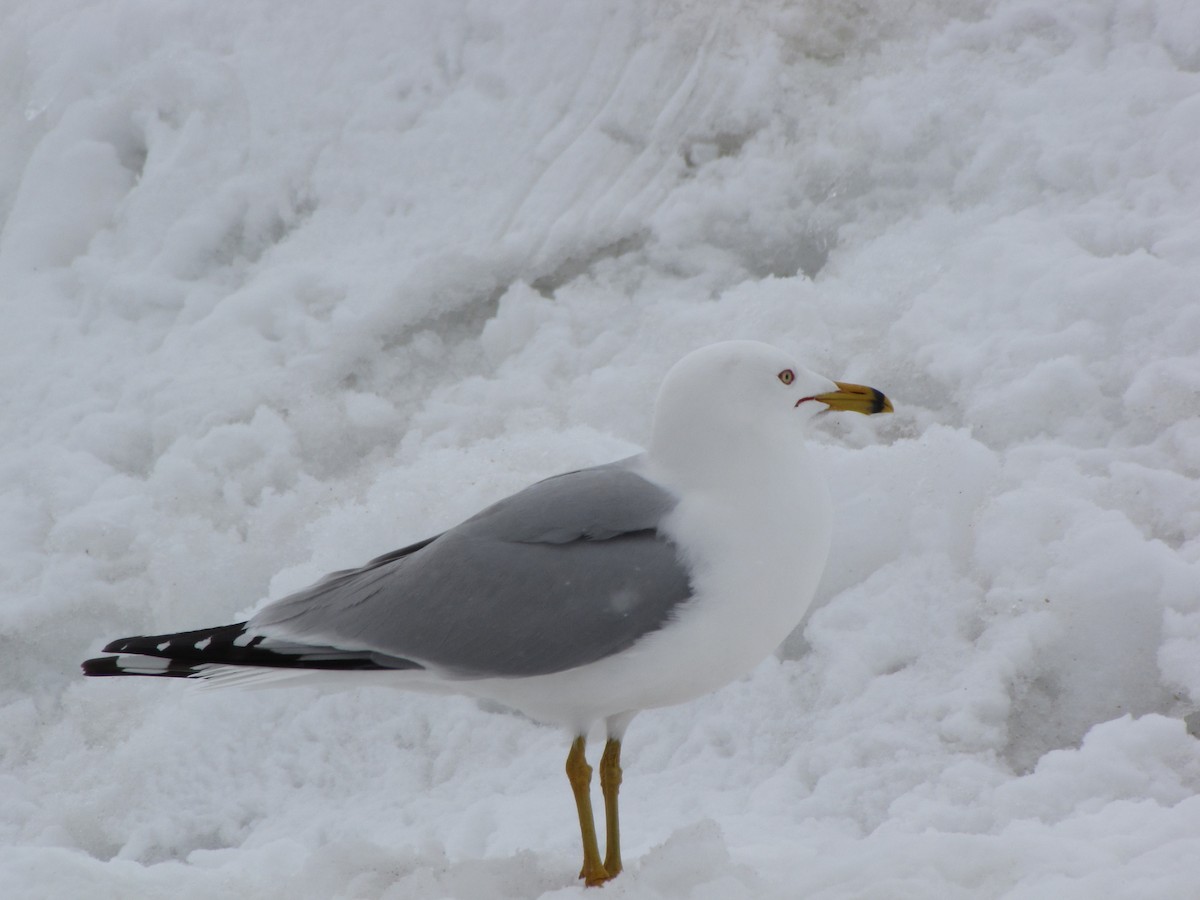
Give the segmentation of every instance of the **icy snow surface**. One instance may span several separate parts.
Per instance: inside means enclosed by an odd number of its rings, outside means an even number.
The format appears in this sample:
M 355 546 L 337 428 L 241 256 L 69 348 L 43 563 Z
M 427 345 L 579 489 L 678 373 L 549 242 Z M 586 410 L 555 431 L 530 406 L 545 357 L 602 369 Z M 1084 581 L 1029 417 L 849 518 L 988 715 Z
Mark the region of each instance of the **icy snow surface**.
M 175 682 L 81 679 L 76 663 L 114 636 L 219 624 L 328 572 L 424 537 L 543 475 L 619 457 L 647 438 L 652 392 L 669 365 L 693 347 L 729 336 L 769 340 L 798 354 L 817 370 L 887 390 L 898 410 L 890 420 L 827 416 L 816 449 L 834 479 L 838 542 L 813 615 L 755 675 L 689 705 L 642 715 L 628 733 L 623 809 L 628 870 L 603 896 L 635 898 L 1186 898 L 1200 885 L 1200 747 L 1181 719 L 1200 706 L 1200 11 L 1192 0 L 831 0 L 736 3 L 8 0 L 0 13 L 0 584 L 0 894 L 6 898 L 512 898 L 583 896 L 563 734 L 473 702 L 382 691 L 195 693 Z

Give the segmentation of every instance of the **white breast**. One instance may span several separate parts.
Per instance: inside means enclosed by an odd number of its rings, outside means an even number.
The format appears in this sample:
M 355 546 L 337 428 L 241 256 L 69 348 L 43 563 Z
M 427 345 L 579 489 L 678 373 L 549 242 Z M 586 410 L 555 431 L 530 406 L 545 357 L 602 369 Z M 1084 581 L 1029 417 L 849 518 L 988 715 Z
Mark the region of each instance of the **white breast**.
M 621 653 L 569 671 L 517 680 L 490 679 L 462 685 L 467 691 L 508 704 L 535 718 L 583 729 L 596 720 L 625 712 L 680 703 L 708 693 L 747 673 L 779 646 L 808 610 L 822 572 L 830 545 L 830 502 L 824 481 L 792 447 L 787 459 L 757 459 L 744 478 L 735 478 L 706 490 L 690 489 L 663 527 L 692 565 L 694 595 L 671 622 Z

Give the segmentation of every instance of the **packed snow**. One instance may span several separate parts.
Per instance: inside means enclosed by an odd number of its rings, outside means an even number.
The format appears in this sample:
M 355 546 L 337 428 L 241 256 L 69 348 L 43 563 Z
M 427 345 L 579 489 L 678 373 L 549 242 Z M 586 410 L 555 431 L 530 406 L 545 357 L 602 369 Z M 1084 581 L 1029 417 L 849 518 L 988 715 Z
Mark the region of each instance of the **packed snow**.
M 695 346 L 733 337 L 770 341 L 826 374 L 886 390 L 894 417 L 825 417 L 814 439 L 835 495 L 835 548 L 812 615 L 754 674 L 694 703 L 640 715 L 626 736 L 622 818 L 627 872 L 600 891 L 626 898 L 1189 898 L 1200 883 L 1200 745 L 1183 720 L 1200 707 L 1200 11 L 1190 0 L 802 0 L 798 2 L 511 2 L 8 0 L 0 10 L 0 642 L 0 894 L 7 898 L 511 898 L 584 896 L 563 734 L 490 705 L 369 688 L 202 692 L 149 679 L 82 679 L 77 663 L 114 637 L 222 624 L 323 575 L 432 534 L 540 477 L 625 456 L 648 439 L 652 394 L 666 369 Z

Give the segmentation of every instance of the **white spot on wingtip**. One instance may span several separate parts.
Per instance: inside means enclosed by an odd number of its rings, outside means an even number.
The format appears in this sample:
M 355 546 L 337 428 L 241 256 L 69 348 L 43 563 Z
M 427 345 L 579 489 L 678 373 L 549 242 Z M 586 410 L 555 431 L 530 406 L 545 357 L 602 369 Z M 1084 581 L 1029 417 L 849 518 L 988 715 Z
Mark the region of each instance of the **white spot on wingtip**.
M 195 643 L 195 649 L 199 651 L 205 650 L 212 642 L 212 637 L 210 636 L 206 638 Z
M 143 671 L 141 672 L 166 670 L 172 661 L 164 658 L 150 657 L 135 655 L 123 655 L 117 657 L 117 665 L 120 669 Z
M 156 645 L 156 649 L 159 651 L 163 651 L 170 646 L 171 641 L 167 640 Z

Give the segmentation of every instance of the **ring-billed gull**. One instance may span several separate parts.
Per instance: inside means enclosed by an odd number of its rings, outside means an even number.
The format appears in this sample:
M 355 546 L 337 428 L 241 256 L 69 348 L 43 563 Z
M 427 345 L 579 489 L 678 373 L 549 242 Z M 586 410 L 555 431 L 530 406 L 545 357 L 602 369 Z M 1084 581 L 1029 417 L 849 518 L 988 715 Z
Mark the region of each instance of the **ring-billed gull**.
M 826 484 L 805 453 L 804 426 L 827 408 L 873 413 L 892 411 L 886 396 L 872 388 L 832 381 L 803 368 L 778 348 L 755 342 L 733 340 L 693 351 L 670 370 L 659 391 L 649 451 L 618 462 L 551 477 L 494 504 L 453 529 L 343 572 L 262 608 L 246 622 L 180 633 L 123 638 L 104 647 L 110 655 L 83 663 L 87 675 L 142 675 L 199 678 L 218 685 L 259 682 L 309 673 L 344 679 L 356 677 L 416 689 L 454 691 L 498 701 L 539 720 L 566 726 L 573 738 L 566 765 L 578 812 L 583 846 L 582 879 L 599 885 L 622 871 L 617 811 L 621 740 L 636 712 L 693 699 L 743 675 L 774 650 L 799 622 L 812 600 L 830 548 L 830 502 Z M 584 757 L 588 730 L 603 721 L 608 739 L 599 764 L 608 845 L 601 860 L 590 801 L 591 768 Z

